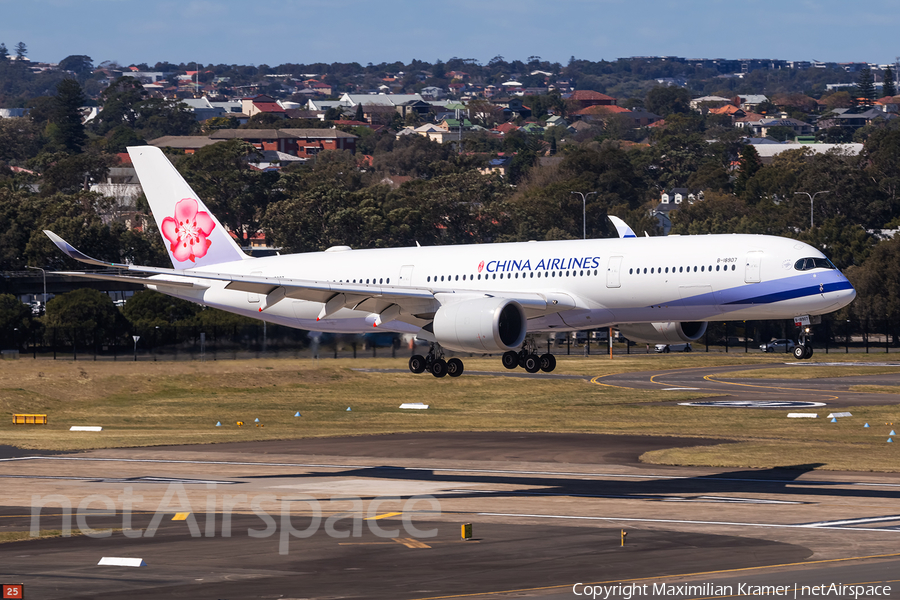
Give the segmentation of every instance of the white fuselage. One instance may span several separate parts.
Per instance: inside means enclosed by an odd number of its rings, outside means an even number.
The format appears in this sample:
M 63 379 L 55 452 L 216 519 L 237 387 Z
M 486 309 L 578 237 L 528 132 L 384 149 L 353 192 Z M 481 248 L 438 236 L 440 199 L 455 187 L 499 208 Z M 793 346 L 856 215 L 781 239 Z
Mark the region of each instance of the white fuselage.
M 825 258 L 817 249 L 796 240 L 769 236 L 737 235 L 676 236 L 357 250 L 335 248 L 325 252 L 284 255 L 218 264 L 198 271 L 357 284 L 373 290 L 412 287 L 432 290 L 445 302 L 481 295 L 539 294 L 573 303 L 575 308 L 529 319 L 528 332 L 562 329 L 588 329 L 622 323 L 790 318 L 802 314 L 822 314 L 839 309 L 854 299 L 855 290 L 838 270 L 827 268 L 796 270 L 796 260 L 809 257 Z M 161 292 L 247 316 L 297 328 L 333 332 L 372 332 L 372 313 L 346 307 L 318 322 L 322 302 L 287 299 L 259 313 L 260 295 L 225 288 L 225 282 L 203 280 L 208 288 L 194 290 L 158 285 Z M 382 325 L 381 330 L 418 333 L 420 325 L 397 320 Z

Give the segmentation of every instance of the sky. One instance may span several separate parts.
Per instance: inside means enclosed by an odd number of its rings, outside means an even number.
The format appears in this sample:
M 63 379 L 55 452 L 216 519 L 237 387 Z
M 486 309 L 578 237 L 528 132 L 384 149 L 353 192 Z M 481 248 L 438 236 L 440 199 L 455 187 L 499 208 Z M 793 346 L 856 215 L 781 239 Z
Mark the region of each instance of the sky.
M 447 60 L 452 57 L 471 58 L 484 65 L 495 56 L 524 61 L 533 56 L 565 65 L 571 57 L 594 61 L 633 56 L 669 55 L 690 58 L 767 58 L 845 62 L 893 63 L 900 54 L 896 41 L 900 15 L 897 0 L 871 0 L 858 4 L 840 0 L 758 0 L 748 3 L 720 0 L 576 0 L 499 2 L 491 0 L 458 0 L 449 3 L 396 0 L 341 2 L 333 0 L 281 0 L 264 2 L 216 0 L 0 0 L 0 39 L 13 54 L 16 43 L 25 42 L 32 61 L 57 62 L 69 55 L 90 55 L 95 65 L 108 60 L 124 65 L 162 62 L 277 66 L 282 63 L 349 62 L 367 63 Z

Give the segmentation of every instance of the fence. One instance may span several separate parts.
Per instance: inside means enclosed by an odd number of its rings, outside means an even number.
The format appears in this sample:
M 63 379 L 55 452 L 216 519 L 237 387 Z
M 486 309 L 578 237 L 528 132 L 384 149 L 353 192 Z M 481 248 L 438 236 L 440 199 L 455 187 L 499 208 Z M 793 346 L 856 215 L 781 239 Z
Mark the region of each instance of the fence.
M 413 345 L 399 335 L 387 333 L 352 335 L 312 333 L 287 327 L 261 323 L 244 326 L 168 326 L 112 331 L 82 327 L 47 328 L 16 336 L 4 335 L 0 342 L 4 346 L 17 346 L 21 357 L 85 360 L 222 360 L 244 358 L 299 358 L 304 357 L 341 358 L 407 356 L 412 353 L 424 353 L 428 346 Z M 884 352 L 900 351 L 900 328 L 890 320 L 838 320 L 823 318 L 823 323 L 812 327 L 811 344 L 817 353 Z M 799 331 L 789 319 L 776 321 L 710 322 L 706 334 L 692 344 L 693 352 L 760 352 L 760 345 L 775 339 L 797 339 Z M 607 339 L 576 339 L 568 334 L 563 338 L 538 334 L 537 338 L 538 350 L 561 354 L 605 354 L 609 352 Z M 613 343 L 614 353 L 630 354 L 654 351 L 652 345 L 625 343 L 620 340 Z M 790 352 L 786 344 L 781 351 Z

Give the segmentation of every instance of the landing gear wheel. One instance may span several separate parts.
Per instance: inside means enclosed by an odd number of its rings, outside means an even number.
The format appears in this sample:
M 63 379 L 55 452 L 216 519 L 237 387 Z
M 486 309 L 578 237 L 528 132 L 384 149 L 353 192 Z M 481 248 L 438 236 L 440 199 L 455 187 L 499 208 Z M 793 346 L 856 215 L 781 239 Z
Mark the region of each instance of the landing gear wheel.
M 801 360 L 806 358 L 806 353 L 807 351 L 805 346 L 799 345 L 801 346 L 796 346 L 793 350 L 793 355 L 797 360 Z
M 813 348 L 810 346 L 805 346 L 804 360 L 805 359 L 809 359 L 812 357 L 813 353 Z
M 448 372 L 448 367 L 446 362 L 442 359 L 436 359 L 431 366 L 431 371 L 434 376 L 438 378 L 444 377 Z
M 529 373 L 536 373 L 540 370 L 541 366 L 540 360 L 538 356 L 534 354 L 528 354 L 523 361 L 523 368 Z
M 464 369 L 463 363 L 460 359 L 456 358 L 451 358 L 446 362 L 447 368 L 447 374 L 451 377 L 459 377 L 463 373 Z
M 504 367 L 511 370 L 516 368 L 519 362 L 518 353 L 514 351 L 508 351 L 503 354 L 502 359 L 502 363 Z
M 546 353 L 540 357 L 540 369 L 545 372 L 551 372 L 555 369 L 556 365 L 556 361 L 555 356 L 549 353 Z
M 420 355 L 413 355 L 409 361 L 409 368 L 411 372 L 416 374 L 420 374 L 424 372 L 426 368 L 426 361 L 424 357 Z

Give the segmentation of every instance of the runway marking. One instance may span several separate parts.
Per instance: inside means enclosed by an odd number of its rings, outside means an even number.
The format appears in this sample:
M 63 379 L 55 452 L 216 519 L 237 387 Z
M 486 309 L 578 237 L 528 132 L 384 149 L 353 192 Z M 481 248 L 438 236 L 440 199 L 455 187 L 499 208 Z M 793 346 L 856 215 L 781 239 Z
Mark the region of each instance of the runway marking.
M 598 494 L 584 494 L 548 491 L 501 490 L 467 489 L 452 489 L 445 492 L 464 494 L 476 493 L 483 494 L 496 494 L 526 496 L 539 496 L 585 498 L 625 499 L 671 502 L 692 502 L 765 504 L 779 504 L 792 505 L 811 504 L 808 502 L 780 500 L 771 500 L 751 498 L 711 496 L 707 495 L 690 497 L 680 496 L 674 496 L 642 495 L 638 494 L 626 495 Z
M 395 516 L 398 516 L 404 514 L 401 512 L 391 512 L 375 516 L 369 517 L 363 520 L 378 520 Z
M 413 538 L 391 538 L 395 542 L 401 544 L 409 548 L 430 548 L 432 547 L 424 543 Z
M 100 483 L 159 483 L 206 484 L 214 484 L 227 485 L 241 483 L 233 481 L 173 478 L 157 477 L 112 478 L 98 477 L 63 476 L 41 475 L 20 475 L 0 474 L 0 478 L 43 479 L 85 481 Z
M 174 515 L 171 520 L 174 521 L 186 521 L 190 514 L 190 512 L 179 512 Z
M 824 395 L 828 398 L 836 400 L 840 397 L 831 395 L 827 392 L 834 392 L 831 390 L 821 390 L 793 387 L 785 387 L 761 385 L 741 383 L 714 379 L 715 374 L 708 374 L 702 378 L 711 383 L 719 383 L 725 385 L 729 385 L 762 389 L 770 389 L 795 392 L 811 392 L 817 394 Z M 862 392 L 852 392 L 848 390 L 840 390 L 839 393 L 849 393 L 856 394 Z
M 810 524 L 780 524 L 710 521 L 666 519 L 656 519 L 617 517 L 604 517 L 569 515 L 551 515 L 531 514 L 497 513 L 478 512 L 477 515 L 482 516 L 558 519 L 605 521 L 652 523 L 663 523 L 697 525 L 736 526 L 741 527 L 786 528 L 792 529 L 801 528 L 810 528 Z M 816 529 L 824 529 L 845 531 L 896 532 L 899 530 L 884 528 L 861 528 L 826 525 L 815 526 Z
M 663 575 L 628 579 L 616 579 L 603 581 L 587 582 L 583 585 L 591 586 L 665 579 L 688 578 L 693 577 L 714 575 L 790 567 L 799 567 L 818 564 L 852 561 L 900 557 L 900 553 L 889 554 L 842 558 L 758 566 L 689 573 Z M 567 584 L 507 590 L 458 594 L 442 596 L 423 597 L 416 600 L 443 600 L 447 599 L 504 594 L 571 588 L 572 583 Z M 891 583 L 898 580 L 891 580 L 884 583 Z
M 416 472 L 423 471 L 436 473 L 445 472 L 522 475 L 557 476 L 588 478 L 637 479 L 660 480 L 678 480 L 701 479 L 707 481 L 750 482 L 759 484 L 824 485 L 831 486 L 900 487 L 900 483 L 860 482 L 828 480 L 767 479 L 706 476 L 643 475 L 610 473 L 584 473 L 580 472 L 486 469 L 412 467 L 392 467 L 350 464 L 290 463 L 278 463 L 231 461 L 215 461 L 159 459 L 111 458 L 88 457 L 43 456 L 35 456 L 0 459 L 0 463 L 21 460 L 53 460 L 174 464 L 252 466 L 292 467 L 339 469 L 391 470 Z M 0 477 L 33 478 L 48 477 L 52 476 L 6 475 Z M 205 482 L 205 480 L 186 480 L 192 482 Z M 231 481 L 236 484 L 247 483 L 242 481 Z
M 604 383 L 597 381 L 602 378 L 617 375 L 623 375 L 626 373 L 612 373 L 614 374 L 601 375 L 594 377 L 590 380 L 591 383 L 597 385 L 614 388 L 631 390 L 636 388 L 627 387 Z
M 875 517 L 829 521 L 825 521 L 810 523 L 799 525 L 801 527 L 818 528 L 829 525 L 836 526 L 850 525 L 892 521 L 900 521 L 900 515 L 889 515 L 891 516 Z M 890 529 L 897 529 L 894 527 Z

